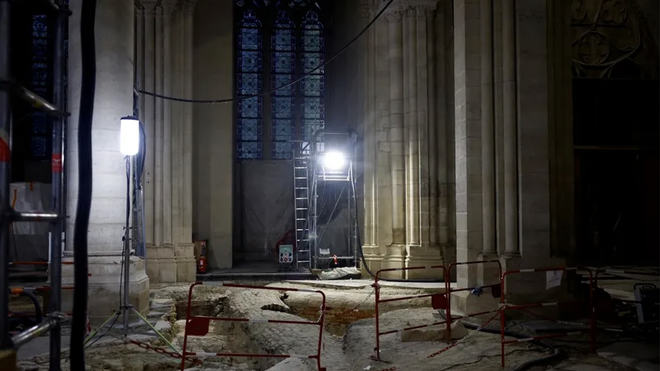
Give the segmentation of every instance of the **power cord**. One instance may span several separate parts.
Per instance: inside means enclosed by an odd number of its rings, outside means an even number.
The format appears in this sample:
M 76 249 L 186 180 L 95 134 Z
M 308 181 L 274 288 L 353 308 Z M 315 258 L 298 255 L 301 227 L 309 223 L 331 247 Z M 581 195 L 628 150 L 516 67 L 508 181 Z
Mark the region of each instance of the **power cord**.
M 394 0 L 389 0 L 380 10 L 370 22 L 352 39 L 341 49 L 333 56 L 309 71 L 299 78 L 289 83 L 279 86 L 267 91 L 257 94 L 241 96 L 236 98 L 214 99 L 205 100 L 195 99 L 189 99 L 162 95 L 152 92 L 150 92 L 136 88 L 139 93 L 166 100 L 187 103 L 210 104 L 216 104 L 229 103 L 269 95 L 277 91 L 288 88 L 304 80 L 336 59 L 342 54 L 364 34 L 369 30 L 371 26 L 375 23 L 388 8 L 392 4 Z
M 78 136 L 78 152 L 79 172 L 78 187 L 79 191 L 74 230 L 74 277 L 73 316 L 71 324 L 70 346 L 71 370 L 85 370 L 84 346 L 88 298 L 88 231 L 92 197 L 93 164 L 92 159 L 92 124 L 93 120 L 96 79 L 95 22 L 97 0 L 83 0 L 81 12 L 80 29 L 82 65 L 82 73 Z

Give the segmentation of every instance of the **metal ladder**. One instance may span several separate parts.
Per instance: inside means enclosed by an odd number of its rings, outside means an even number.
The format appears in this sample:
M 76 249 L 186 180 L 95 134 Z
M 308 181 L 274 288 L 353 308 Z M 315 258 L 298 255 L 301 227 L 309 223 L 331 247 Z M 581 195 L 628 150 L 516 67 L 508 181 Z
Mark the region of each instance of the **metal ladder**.
M 309 166 L 310 158 L 308 154 L 309 149 L 305 146 L 298 150 L 295 148 L 298 143 L 294 143 L 293 163 L 294 207 L 294 223 L 296 243 L 295 269 L 304 268 L 311 269 L 311 263 L 312 259 L 309 242 L 309 210 L 310 196 L 309 171 Z

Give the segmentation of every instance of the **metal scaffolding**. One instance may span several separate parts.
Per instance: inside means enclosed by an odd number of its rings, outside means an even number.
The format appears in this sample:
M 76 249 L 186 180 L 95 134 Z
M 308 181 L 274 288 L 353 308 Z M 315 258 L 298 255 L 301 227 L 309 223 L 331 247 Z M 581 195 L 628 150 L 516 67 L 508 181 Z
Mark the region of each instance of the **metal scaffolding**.
M 64 228 L 64 155 L 65 147 L 64 136 L 67 117 L 65 82 L 66 55 L 64 45 L 67 32 L 67 20 L 70 13 L 65 0 L 12 1 L 8 0 L 0 0 L 0 205 L 1 210 L 0 221 L 0 287 L 5 290 L 0 304 L 0 349 L 14 349 L 50 330 L 50 370 L 60 370 L 61 338 L 60 322 L 67 317 L 61 311 L 62 239 Z M 29 211 L 25 212 L 16 212 L 10 205 L 9 193 L 11 178 L 11 136 L 12 118 L 10 97 L 12 94 L 30 104 L 37 110 L 44 112 L 52 118 L 52 152 L 51 163 L 52 203 L 50 212 Z M 9 332 L 9 268 L 11 263 L 9 253 L 9 236 L 11 223 L 18 221 L 49 222 L 50 239 L 49 276 L 51 292 L 49 315 L 43 322 L 12 337 Z M 48 14 L 56 17 L 55 24 L 54 46 L 50 50 L 53 63 L 53 72 L 51 76 L 53 89 L 52 103 L 46 99 L 27 89 L 20 82 L 15 80 L 11 70 L 11 13 L 14 7 L 36 14 Z
M 300 267 L 311 269 L 320 268 L 319 262 L 331 260 L 345 260 L 353 262 L 354 267 L 358 265 L 359 258 L 358 254 L 359 248 L 357 240 L 358 226 L 354 211 L 357 204 L 354 172 L 355 148 L 355 137 L 353 133 L 347 132 L 334 132 L 319 130 L 312 137 L 312 142 L 294 142 L 293 172 L 294 176 L 294 222 L 296 234 L 296 247 L 295 264 L 296 270 Z M 338 256 L 329 249 L 322 249 L 319 245 L 320 234 L 318 225 L 320 216 L 319 201 L 320 196 L 318 190 L 320 185 L 325 186 L 329 183 L 342 184 L 348 189 L 339 196 L 346 195 L 346 205 L 349 213 L 347 229 L 347 238 L 348 254 Z M 323 166 L 322 156 L 329 150 L 333 150 L 332 144 L 327 143 L 331 137 L 338 138 L 335 144 L 339 144 L 339 150 L 345 157 L 346 164 L 338 171 L 330 171 Z

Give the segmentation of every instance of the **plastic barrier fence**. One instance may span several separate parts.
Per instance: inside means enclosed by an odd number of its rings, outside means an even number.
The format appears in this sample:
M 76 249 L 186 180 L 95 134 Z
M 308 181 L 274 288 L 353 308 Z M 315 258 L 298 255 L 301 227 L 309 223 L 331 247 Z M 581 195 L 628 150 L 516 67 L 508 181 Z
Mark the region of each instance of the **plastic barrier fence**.
M 576 301 L 564 302 L 549 302 L 514 305 L 506 302 L 505 287 L 505 278 L 513 274 L 526 273 L 555 272 L 562 272 L 562 276 L 566 276 L 566 272 L 570 270 L 575 270 L 578 268 L 572 268 L 558 267 L 558 268 L 524 269 L 513 270 L 504 272 L 501 276 L 501 297 L 500 316 L 501 338 L 501 366 L 505 367 L 505 344 L 533 341 L 548 338 L 578 335 L 583 333 L 585 330 L 568 331 L 559 333 L 555 333 L 529 337 L 530 338 L 505 340 L 506 314 L 506 310 L 511 309 L 527 309 L 541 307 L 557 306 L 557 305 L 574 303 Z M 595 353 L 595 327 L 594 290 L 594 278 L 591 270 L 585 269 L 589 273 L 590 305 L 591 309 L 589 329 L 591 346 L 591 351 Z M 553 285 L 559 286 L 561 281 L 561 275 L 558 282 Z
M 448 296 L 447 294 L 448 301 L 446 315 L 448 322 L 448 332 L 450 340 L 451 338 L 451 322 L 455 318 L 451 314 L 451 294 L 457 292 L 466 291 L 470 291 L 474 294 L 476 294 L 484 288 L 491 288 L 492 290 L 501 291 L 501 284 L 498 279 L 502 276 L 502 268 L 499 260 L 489 260 L 485 261 L 477 261 L 459 262 L 451 263 L 447 268 L 447 276 L 450 277 L 453 269 L 459 266 L 467 265 L 488 264 L 497 265 L 497 276 L 498 280 L 497 283 L 486 285 L 476 286 L 461 288 L 452 288 L 448 284 Z M 481 315 L 498 312 L 499 308 L 494 308 L 496 309 L 480 312 L 468 313 L 463 316 L 455 317 L 456 320 L 461 318 Z
M 232 318 L 201 316 L 193 316 L 191 311 L 192 303 L 192 295 L 194 287 L 205 284 L 202 282 L 195 282 L 189 288 L 183 344 L 181 366 L 181 371 L 185 370 L 185 361 L 191 356 L 237 357 L 274 358 L 291 358 L 312 359 L 316 360 L 318 371 L 325 371 L 325 368 L 321 367 L 321 356 L 322 342 L 326 305 L 326 297 L 323 291 L 307 289 L 284 288 L 231 284 L 224 284 L 220 282 L 207 282 L 206 285 L 259 290 L 278 291 L 301 292 L 317 293 L 322 296 L 322 301 L 319 318 L 316 322 L 306 321 L 274 320 L 254 318 Z M 187 341 L 189 336 L 204 336 L 208 333 L 210 326 L 210 321 L 228 321 L 233 322 L 289 324 L 318 326 L 319 339 L 316 354 L 312 355 L 276 354 L 263 354 L 231 353 L 187 352 Z
M 379 307 L 383 303 L 421 298 L 431 298 L 432 305 L 434 309 L 443 309 L 448 310 L 448 292 L 449 282 L 445 266 L 441 265 L 436 266 L 424 267 L 391 268 L 378 270 L 375 276 L 375 281 L 373 285 L 375 292 L 375 315 L 376 337 L 375 359 L 380 360 L 380 337 L 384 335 L 396 333 L 449 323 L 447 320 L 436 322 L 430 324 L 407 327 L 402 329 L 380 332 Z M 422 270 L 427 269 L 437 269 L 441 270 L 445 288 L 444 293 L 426 294 L 386 299 L 380 299 L 380 286 L 379 281 L 381 274 L 385 272 Z M 412 280 L 408 282 L 414 283 L 415 281 Z

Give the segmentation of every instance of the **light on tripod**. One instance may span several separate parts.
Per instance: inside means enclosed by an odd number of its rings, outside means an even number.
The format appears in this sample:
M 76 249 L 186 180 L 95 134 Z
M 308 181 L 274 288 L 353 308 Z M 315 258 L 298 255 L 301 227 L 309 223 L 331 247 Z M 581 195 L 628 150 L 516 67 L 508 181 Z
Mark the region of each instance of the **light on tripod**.
M 134 117 L 128 116 L 120 119 L 120 150 L 123 155 L 128 156 L 133 156 L 137 154 L 139 150 L 140 134 L 140 121 Z
M 347 160 L 344 154 L 340 152 L 336 151 L 330 151 L 325 153 L 324 153 L 321 159 L 323 167 L 327 170 L 332 172 L 343 171 L 347 164 Z

